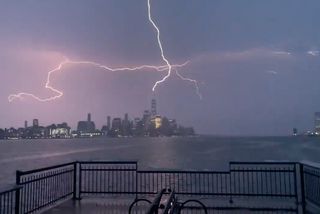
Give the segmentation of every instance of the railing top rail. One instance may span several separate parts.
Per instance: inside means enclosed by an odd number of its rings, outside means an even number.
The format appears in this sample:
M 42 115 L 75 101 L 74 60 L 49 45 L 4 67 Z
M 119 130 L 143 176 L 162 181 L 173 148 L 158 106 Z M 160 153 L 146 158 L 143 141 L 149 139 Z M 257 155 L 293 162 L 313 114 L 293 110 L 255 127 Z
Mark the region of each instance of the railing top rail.
M 237 161 L 233 161 L 229 162 L 230 168 L 228 171 L 224 171 L 202 170 L 169 170 L 167 169 L 163 170 L 159 169 L 153 170 L 138 170 L 138 162 L 136 161 L 82 161 L 76 162 L 71 162 L 48 167 L 41 168 L 33 170 L 25 171 L 17 171 L 17 173 L 21 176 L 51 170 L 73 165 L 73 164 L 78 163 L 86 165 L 87 164 L 105 164 L 120 165 L 122 164 L 135 165 L 135 169 L 139 173 L 173 173 L 204 174 L 226 174 L 226 175 L 233 171 L 237 170 L 241 170 L 239 169 L 234 169 L 233 166 L 238 165 L 258 166 L 273 165 L 286 165 L 293 166 L 297 164 L 301 164 L 306 167 L 316 170 L 320 170 L 320 167 L 315 166 L 308 163 L 291 162 L 285 161 L 281 162 L 272 162 L 274 161 L 266 162 L 259 162 Z M 270 170 L 272 169 L 267 169 Z
M 228 171 L 211 171 L 189 170 L 138 170 L 137 173 L 176 173 L 183 174 L 181 173 L 198 174 L 230 174 L 230 172 Z
M 228 163 L 231 165 L 241 164 L 246 165 L 292 165 L 299 164 L 299 162 L 280 161 L 263 161 L 257 162 L 241 161 L 232 161 Z
M 50 170 L 64 167 L 73 165 L 74 164 L 78 162 L 68 162 L 70 163 L 61 164 L 48 167 L 41 168 L 33 170 L 23 171 L 18 170 L 17 172 L 20 176 L 36 173 L 44 171 L 46 171 Z
M 301 163 L 303 166 L 314 169 L 315 170 L 320 170 L 320 166 L 312 165 L 312 163 Z
M 22 188 L 22 187 L 17 185 L 15 186 L 14 186 L 10 188 L 9 187 L 5 189 L 2 190 L 1 188 L 0 192 L 0 196 L 1 195 L 11 192 L 18 190 Z
M 139 163 L 136 161 L 80 161 L 77 163 L 84 164 L 133 164 L 135 165 Z
M 239 169 L 230 169 L 230 172 L 271 172 L 269 173 L 276 172 L 274 173 L 281 172 L 287 172 L 292 173 L 296 172 L 295 169 L 281 169 L 283 168 L 277 169 L 268 169 L 260 168 L 256 169 L 246 168 L 241 168 Z

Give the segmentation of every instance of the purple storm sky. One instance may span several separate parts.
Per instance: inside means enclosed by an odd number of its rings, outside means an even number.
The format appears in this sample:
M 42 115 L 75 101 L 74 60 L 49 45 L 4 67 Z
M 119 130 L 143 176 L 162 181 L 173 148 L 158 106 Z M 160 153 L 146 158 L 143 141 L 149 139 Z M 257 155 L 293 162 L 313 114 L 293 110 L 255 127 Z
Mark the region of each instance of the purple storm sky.
M 133 66 L 144 64 L 164 65 L 160 53 L 156 38 L 156 32 L 148 20 L 147 7 L 147 0 L 56 0 L 52 1 L 30 0 L 1 0 L 0 5 L 0 107 L 0 128 L 23 126 L 24 120 L 39 119 L 42 125 L 67 121 L 74 129 L 78 120 L 85 119 L 88 112 L 92 112 L 92 117 L 99 129 L 105 123 L 107 115 L 123 117 L 124 113 L 128 112 L 131 118 L 141 116 L 144 109 L 149 109 L 152 97 L 156 97 L 158 104 L 158 112 L 171 118 L 176 118 L 180 124 L 194 127 L 198 133 L 225 135 L 288 135 L 295 126 L 301 131 L 313 128 L 313 116 L 315 111 L 320 111 L 320 29 L 318 25 L 320 18 L 320 2 L 316 0 L 303 1 L 299 0 L 270 0 L 266 1 L 238 0 L 152 0 L 152 15 L 161 31 L 161 38 L 165 54 L 171 63 L 181 63 L 190 59 L 189 64 L 179 70 L 182 75 L 198 80 L 203 99 L 199 99 L 192 84 L 181 80 L 174 75 L 156 89 L 154 94 L 151 89 L 154 83 L 165 75 L 167 71 L 159 72 L 152 70 L 109 72 L 87 65 L 68 66 L 53 75 L 51 85 L 64 92 L 64 97 L 52 102 L 42 103 L 31 98 L 27 98 L 9 103 L 7 98 L 9 94 L 24 92 L 32 93 L 42 97 L 50 97 L 54 93 L 44 88 L 48 71 L 54 68 L 66 57 L 75 60 L 88 60 L 114 67 L 126 65 Z

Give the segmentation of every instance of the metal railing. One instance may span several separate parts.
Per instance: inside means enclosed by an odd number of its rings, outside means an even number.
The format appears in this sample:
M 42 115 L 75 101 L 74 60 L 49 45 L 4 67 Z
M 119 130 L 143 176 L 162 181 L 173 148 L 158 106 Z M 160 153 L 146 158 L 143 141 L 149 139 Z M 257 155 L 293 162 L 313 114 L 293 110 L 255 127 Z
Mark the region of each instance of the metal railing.
M 216 206 L 211 208 L 219 210 L 240 208 L 244 206 L 233 204 L 240 198 L 246 198 L 247 204 L 243 205 L 254 209 L 259 209 L 259 207 L 251 207 L 252 200 L 260 200 L 283 201 L 288 202 L 288 207 L 283 207 L 279 209 L 288 213 L 298 213 L 299 208 L 305 211 L 307 205 L 311 204 L 320 208 L 320 169 L 306 164 L 287 162 L 230 162 L 228 171 L 199 171 L 139 170 L 137 162 L 94 161 L 92 162 L 75 162 L 23 172 L 17 170 L 16 177 L 16 187 L 8 191 L 0 192 L 0 214 L 15 213 L 32 213 L 51 206 L 56 203 L 70 198 L 79 199 L 86 196 L 103 195 L 132 195 L 137 199 L 147 195 L 155 195 L 163 189 L 173 189 L 176 196 L 192 199 L 202 197 L 219 197 L 229 199 L 229 206 Z M 274 206 L 261 208 L 267 210 L 276 210 Z M 209 210 L 210 205 L 206 204 Z
M 101 194 L 137 194 L 137 162 L 124 161 L 120 162 L 110 161 L 102 161 L 98 162 L 78 162 L 79 166 L 79 179 L 78 183 L 79 189 L 79 198 L 84 195 Z
M 153 194 L 157 192 L 162 189 L 174 189 L 177 195 L 217 195 L 224 196 L 229 195 L 230 191 L 229 185 L 230 177 L 229 172 L 205 171 L 180 171 L 158 170 L 157 171 L 153 170 L 154 171 L 137 171 L 138 187 L 138 194 Z
M 231 195 L 240 196 L 270 197 L 285 197 L 294 198 L 298 200 L 297 190 L 298 186 L 297 181 L 297 173 L 299 164 L 295 163 L 285 162 L 230 162 L 230 172 L 231 180 L 230 178 Z
M 300 173 L 302 175 L 301 178 L 302 193 L 303 207 L 304 211 L 306 208 L 304 207 L 310 203 L 314 205 L 315 206 L 320 207 L 320 169 L 316 167 L 304 164 L 301 164 Z
M 228 197 L 230 202 L 229 206 L 219 207 L 210 207 L 216 210 L 223 209 L 234 208 L 243 209 L 246 205 L 234 205 L 233 200 L 241 197 L 262 198 L 266 201 L 260 203 L 262 204 L 269 199 L 275 201 L 281 199 L 287 203 L 287 207 L 275 207 L 270 205 L 257 207 L 252 205 L 247 207 L 253 210 L 257 210 L 282 211 L 288 213 L 296 213 L 299 208 L 300 201 L 298 195 L 299 184 L 297 178 L 299 175 L 299 164 L 290 162 L 230 162 L 229 171 L 204 171 L 138 170 L 137 162 L 79 162 L 81 178 L 80 191 L 80 195 L 117 194 L 134 194 L 141 199 L 143 195 L 154 195 L 163 189 L 170 189 L 175 190 L 175 195 L 187 197 L 191 198 L 196 196 L 200 197 L 207 196 L 207 197 L 214 196 Z
M 75 191 L 75 180 L 76 176 L 75 163 L 68 163 L 65 164 L 34 170 L 22 172 L 23 171 L 17 171 L 16 176 L 16 183 L 21 187 L 20 196 L 20 202 L 19 213 L 32 213 L 41 209 L 42 208 L 49 206 L 60 200 L 73 196 Z
M 20 198 L 20 187 L 14 187 L 14 188 L 0 192 L 0 214 L 12 214 L 17 213 L 19 212 Z

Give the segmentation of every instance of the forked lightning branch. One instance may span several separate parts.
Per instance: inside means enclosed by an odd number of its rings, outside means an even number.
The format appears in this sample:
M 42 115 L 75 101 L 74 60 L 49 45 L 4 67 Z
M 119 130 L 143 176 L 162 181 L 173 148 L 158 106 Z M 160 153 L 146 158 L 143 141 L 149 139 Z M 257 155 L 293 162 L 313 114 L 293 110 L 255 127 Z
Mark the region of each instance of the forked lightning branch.
M 159 48 L 161 57 L 164 63 L 163 65 L 143 65 L 132 67 L 128 66 L 120 67 L 115 68 L 92 61 L 74 61 L 67 58 L 63 61 L 55 68 L 49 71 L 48 72 L 45 85 L 45 88 L 49 90 L 54 93 L 54 95 L 46 98 L 42 98 L 32 93 L 22 92 L 14 94 L 10 94 L 8 97 L 9 103 L 17 99 L 22 99 L 27 97 L 32 98 L 40 102 L 46 102 L 53 101 L 60 98 L 64 95 L 63 91 L 57 89 L 51 85 L 51 78 L 53 73 L 58 72 L 62 72 L 65 66 L 70 65 L 77 66 L 84 65 L 88 65 L 99 68 L 104 71 L 115 72 L 127 71 L 146 70 L 152 70 L 160 72 L 166 71 L 167 73 L 163 78 L 155 82 L 152 88 L 152 91 L 155 91 L 158 85 L 163 83 L 173 74 L 176 74 L 181 80 L 189 82 L 193 84 L 196 89 L 196 92 L 201 100 L 202 96 L 199 90 L 198 82 L 196 80 L 182 76 L 181 73 L 178 73 L 178 69 L 187 65 L 189 61 L 187 61 L 182 64 L 171 64 L 169 60 L 166 58 L 165 54 L 161 40 L 160 34 L 160 30 L 155 22 L 152 17 L 151 8 L 151 0 L 147 0 L 148 10 L 148 19 L 151 24 L 156 31 L 156 35 L 157 41 Z M 175 72 L 173 73 L 173 68 Z

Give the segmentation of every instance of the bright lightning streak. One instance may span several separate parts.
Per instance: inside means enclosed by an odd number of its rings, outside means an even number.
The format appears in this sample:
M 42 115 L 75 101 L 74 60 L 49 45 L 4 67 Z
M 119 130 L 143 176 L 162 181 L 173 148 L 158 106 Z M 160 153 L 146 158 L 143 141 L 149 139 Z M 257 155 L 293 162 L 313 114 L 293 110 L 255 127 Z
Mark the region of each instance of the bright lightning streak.
M 196 92 L 200 99 L 201 101 L 202 99 L 202 94 L 201 94 L 199 86 L 197 81 L 193 79 L 185 77 L 180 74 L 177 69 L 175 69 L 176 75 L 181 79 L 185 81 L 189 81 L 189 82 L 193 83 L 196 89 Z
M 151 6 L 150 1 L 152 0 L 148 0 L 148 16 L 149 20 L 157 32 L 157 39 L 163 61 L 167 64 L 168 70 L 168 72 L 166 76 L 165 76 L 160 80 L 155 83 L 152 89 L 154 91 L 159 84 L 160 84 L 167 80 L 166 79 L 170 77 L 172 70 L 172 66 L 167 58 L 165 57 L 164 52 L 162 45 L 162 43 L 160 37 L 160 32 L 159 28 L 156 24 L 152 18 L 151 13 Z M 196 92 L 200 99 L 202 99 L 202 95 L 199 88 L 198 83 L 196 80 L 188 78 L 185 77 L 180 74 L 176 68 L 176 75 L 182 79 L 182 80 L 191 82 L 195 85 L 196 89 Z
M 151 0 L 148 0 L 148 17 L 149 21 L 157 32 L 157 39 L 158 45 L 160 49 L 161 56 L 166 65 L 157 66 L 151 65 L 143 65 L 136 67 L 127 67 L 113 68 L 91 61 L 73 61 L 66 59 L 62 62 L 54 69 L 48 72 L 46 81 L 45 88 L 50 90 L 57 95 L 47 98 L 41 98 L 30 93 L 21 92 L 21 93 L 9 95 L 8 99 L 10 103 L 16 99 L 21 99 L 25 97 L 30 97 L 38 101 L 42 102 L 46 102 L 55 100 L 63 96 L 63 92 L 56 89 L 50 85 L 51 75 L 56 72 L 62 71 L 63 67 L 67 65 L 76 65 L 85 64 L 93 66 L 109 71 L 134 71 L 144 69 L 153 69 L 157 71 L 168 71 L 166 75 L 160 80 L 156 82 L 153 86 L 152 91 L 155 91 L 156 87 L 160 84 L 164 82 L 170 77 L 172 72 L 172 68 L 182 67 L 188 64 L 188 61 L 182 64 L 175 65 L 171 65 L 169 61 L 165 56 L 162 44 L 160 37 L 160 31 L 158 27 L 154 21 L 151 15 L 151 3 L 150 5 Z M 176 70 L 176 75 L 182 79 L 182 80 L 191 82 L 195 85 L 198 95 L 202 100 L 202 96 L 199 90 L 197 81 L 183 76 Z
M 45 86 L 45 88 L 50 90 L 56 94 L 57 95 L 47 98 L 41 98 L 30 93 L 24 93 L 24 92 L 16 94 L 9 95 L 8 99 L 10 103 L 16 99 L 21 99 L 24 97 L 30 97 L 40 102 L 46 102 L 55 100 L 63 96 L 63 92 L 58 90 L 58 89 L 53 88 L 50 84 L 51 75 L 56 72 L 60 71 L 61 72 L 64 66 L 69 65 L 79 65 L 84 64 L 89 65 L 103 69 L 111 72 L 124 71 L 133 71 L 145 69 L 153 69 L 157 71 L 163 71 L 169 68 L 168 67 L 167 65 L 158 66 L 150 65 L 143 65 L 135 67 L 126 67 L 114 68 L 91 61 L 74 61 L 67 59 L 64 60 L 64 61 L 60 63 L 57 67 L 52 70 L 48 72 L 46 81 Z M 188 64 L 189 63 L 188 61 L 182 64 L 172 65 L 174 68 L 182 67 Z
M 166 76 L 165 76 L 160 80 L 155 83 L 152 89 L 154 92 L 157 85 L 163 83 L 169 76 L 170 78 L 172 67 L 171 65 L 167 59 L 164 55 L 164 53 L 160 37 L 160 31 L 158 27 L 153 20 L 151 14 L 151 7 L 150 0 L 148 0 L 148 16 L 149 20 L 157 32 L 157 39 L 163 61 L 167 64 L 168 68 L 168 72 Z
M 155 83 L 152 89 L 154 91 L 157 86 L 162 83 L 168 78 L 170 77 L 172 70 L 172 66 L 167 58 L 165 57 L 163 49 L 162 44 L 160 37 L 160 31 L 158 26 L 157 26 L 152 18 L 151 13 L 151 6 L 150 1 L 152 0 L 148 0 L 148 16 L 149 20 L 157 32 L 157 39 L 163 61 L 167 64 L 168 70 L 168 72 L 166 76 L 165 76 L 160 80 Z M 198 83 L 196 80 L 188 78 L 185 77 L 180 74 L 176 68 L 176 75 L 182 79 L 182 80 L 191 82 L 195 85 L 197 94 L 198 95 L 200 99 L 202 99 L 202 95 L 200 92 L 199 88 Z

